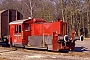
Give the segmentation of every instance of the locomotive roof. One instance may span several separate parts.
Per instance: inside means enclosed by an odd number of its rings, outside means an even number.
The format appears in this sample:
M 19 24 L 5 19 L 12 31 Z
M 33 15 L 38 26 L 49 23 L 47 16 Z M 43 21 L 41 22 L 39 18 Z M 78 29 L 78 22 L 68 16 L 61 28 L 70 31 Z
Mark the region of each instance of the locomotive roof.
M 30 19 L 22 19 L 24 20 L 19 20 L 10 22 L 9 25 L 12 24 L 21 24 L 26 21 Z

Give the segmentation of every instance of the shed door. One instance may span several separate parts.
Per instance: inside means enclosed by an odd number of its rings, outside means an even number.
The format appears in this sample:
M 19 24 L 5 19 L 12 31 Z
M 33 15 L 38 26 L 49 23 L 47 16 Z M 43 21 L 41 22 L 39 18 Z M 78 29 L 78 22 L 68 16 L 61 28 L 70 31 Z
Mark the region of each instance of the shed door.
M 22 39 L 21 33 L 22 27 L 21 25 L 15 25 L 14 36 L 14 42 L 17 43 L 22 43 L 21 39 Z

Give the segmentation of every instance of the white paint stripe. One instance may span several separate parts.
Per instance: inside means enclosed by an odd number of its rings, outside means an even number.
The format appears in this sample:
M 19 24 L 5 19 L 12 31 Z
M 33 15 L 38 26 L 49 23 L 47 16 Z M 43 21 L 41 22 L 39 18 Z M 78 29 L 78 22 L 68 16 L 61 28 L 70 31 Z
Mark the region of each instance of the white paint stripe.
M 16 36 L 22 36 L 20 35 L 13 35 Z

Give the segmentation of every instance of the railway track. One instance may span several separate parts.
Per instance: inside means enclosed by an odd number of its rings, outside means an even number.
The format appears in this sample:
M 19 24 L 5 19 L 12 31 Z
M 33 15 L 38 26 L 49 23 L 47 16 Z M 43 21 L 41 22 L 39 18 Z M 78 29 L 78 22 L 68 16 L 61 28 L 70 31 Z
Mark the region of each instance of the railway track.
M 37 50 L 39 49 L 30 49 L 32 48 L 28 49 L 21 48 L 9 47 L 0 47 L 0 51 L 2 48 L 2 52 L 1 50 L 0 53 L 8 52 L 15 51 L 19 51 L 31 53 L 35 53 L 40 54 L 40 53 L 45 54 L 55 55 L 68 56 L 73 56 L 77 57 L 75 56 L 80 57 L 90 57 L 90 51 L 89 53 L 83 52 L 76 52 L 72 51 L 66 52 L 60 52 L 62 51 L 57 52 L 49 51 L 41 49 Z
M 41 50 L 33 49 L 29 48 L 31 49 L 17 48 L 17 49 L 14 47 L 9 48 L 11 47 L 0 47 L 0 56 L 1 54 L 0 58 L 4 58 L 3 57 L 7 59 L 5 60 L 9 59 L 13 59 L 14 60 L 23 58 L 23 60 L 26 59 L 26 60 L 30 59 L 33 60 L 34 59 L 38 60 L 39 59 L 43 60 L 41 59 L 56 59 L 61 60 L 59 59 L 64 60 L 70 60 L 68 59 L 73 60 L 82 60 L 82 59 L 85 60 L 90 60 L 89 56 L 90 58 L 90 53 L 80 52 L 71 52 L 65 53 L 59 52 L 55 52 L 44 50 L 39 49 Z M 26 57 L 22 57 L 25 56 L 26 56 Z M 25 58 L 27 57 L 27 59 Z M 32 57 L 33 57 L 33 58 L 32 59 Z M 38 59 L 36 59 L 36 58 L 37 58 Z M 88 58 L 89 59 L 87 59 L 87 58 Z M 80 59 L 79 59 L 79 58 L 80 58 Z

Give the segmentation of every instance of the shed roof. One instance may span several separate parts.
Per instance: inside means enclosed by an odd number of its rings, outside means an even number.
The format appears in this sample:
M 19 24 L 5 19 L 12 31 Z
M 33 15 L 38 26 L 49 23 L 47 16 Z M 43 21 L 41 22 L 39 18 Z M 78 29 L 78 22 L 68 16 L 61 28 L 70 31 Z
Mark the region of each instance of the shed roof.
M 4 11 L 8 11 L 6 10 L 2 10 L 1 9 L 0 14 L 4 12 Z
M 19 20 L 8 23 L 10 24 L 8 25 L 13 24 L 21 24 L 26 21 L 30 19 L 22 19 L 24 20 Z

